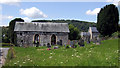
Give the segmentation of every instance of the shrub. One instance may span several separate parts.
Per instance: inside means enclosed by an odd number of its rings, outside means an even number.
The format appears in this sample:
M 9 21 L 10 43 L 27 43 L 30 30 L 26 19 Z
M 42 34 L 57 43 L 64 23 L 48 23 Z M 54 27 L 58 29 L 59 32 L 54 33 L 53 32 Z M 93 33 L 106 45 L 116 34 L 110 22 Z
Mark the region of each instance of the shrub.
M 10 47 L 11 46 L 16 46 L 14 44 L 8 43 L 0 43 L 1 46 L 2 44 L 2 47 L 6 46 Z
M 77 48 L 77 44 L 75 44 L 74 47 Z
M 120 37 L 120 32 L 115 32 L 112 34 L 112 38 L 116 38 Z
M 15 52 L 15 51 L 12 46 L 9 50 L 8 57 L 10 60 L 16 57 Z
M 65 48 L 70 48 L 69 45 L 66 45 Z

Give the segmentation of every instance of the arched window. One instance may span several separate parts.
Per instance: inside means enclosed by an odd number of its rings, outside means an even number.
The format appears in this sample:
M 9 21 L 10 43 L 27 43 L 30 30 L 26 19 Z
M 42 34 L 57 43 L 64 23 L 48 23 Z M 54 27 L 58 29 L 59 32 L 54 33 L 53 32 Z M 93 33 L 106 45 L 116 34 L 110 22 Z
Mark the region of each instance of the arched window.
M 40 38 L 38 34 L 35 34 L 34 39 L 34 43 L 39 43 Z
M 56 36 L 53 34 L 51 37 L 51 45 L 55 45 L 56 43 Z

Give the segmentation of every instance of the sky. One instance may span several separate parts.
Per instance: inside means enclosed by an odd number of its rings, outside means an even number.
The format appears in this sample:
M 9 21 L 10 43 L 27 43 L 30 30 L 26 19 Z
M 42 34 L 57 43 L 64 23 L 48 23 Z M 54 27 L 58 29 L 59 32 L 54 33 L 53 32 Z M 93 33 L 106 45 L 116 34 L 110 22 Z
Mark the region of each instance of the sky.
M 67 2 L 62 1 L 58 2 L 59 0 L 57 2 L 53 0 L 50 2 L 47 0 L 45 0 L 45 2 L 38 0 L 37 2 L 27 1 L 27 2 L 20 0 L 9 0 L 9 2 L 6 0 L 2 1 L 0 1 L 0 26 L 8 26 L 10 21 L 14 19 L 15 18 L 21 18 L 25 20 L 25 22 L 29 22 L 33 20 L 50 20 L 55 19 L 53 20 L 63 19 L 68 20 L 66 19 L 74 20 L 72 19 L 76 20 L 92 22 L 97 22 L 97 13 L 99 13 L 100 9 L 104 7 L 106 5 L 111 4 L 115 4 L 119 9 L 120 7 L 118 3 L 118 0 L 109 0 L 98 2 L 100 0 L 94 1 L 84 1 L 86 0 L 82 1 L 82 0 L 78 2 L 79 1 L 72 1 L 74 0 L 66 1 Z M 70 2 L 71 1 L 73 2 Z

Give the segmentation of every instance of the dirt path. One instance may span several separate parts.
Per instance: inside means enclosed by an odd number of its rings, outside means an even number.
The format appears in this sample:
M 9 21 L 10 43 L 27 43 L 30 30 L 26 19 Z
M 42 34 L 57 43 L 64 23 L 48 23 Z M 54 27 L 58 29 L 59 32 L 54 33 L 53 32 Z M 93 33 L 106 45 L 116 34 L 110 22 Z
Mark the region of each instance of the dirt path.
M 4 66 L 5 60 L 7 57 L 7 55 L 9 48 L 0 48 L 0 68 L 2 67 L 3 64 Z

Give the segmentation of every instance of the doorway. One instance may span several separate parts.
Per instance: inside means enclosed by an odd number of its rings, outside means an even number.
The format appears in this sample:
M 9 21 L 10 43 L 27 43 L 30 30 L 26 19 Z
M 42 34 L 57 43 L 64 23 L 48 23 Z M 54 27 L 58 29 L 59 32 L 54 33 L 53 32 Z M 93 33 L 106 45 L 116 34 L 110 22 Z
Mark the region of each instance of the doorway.
M 51 45 L 55 45 L 56 43 L 56 36 L 53 34 L 51 37 Z

